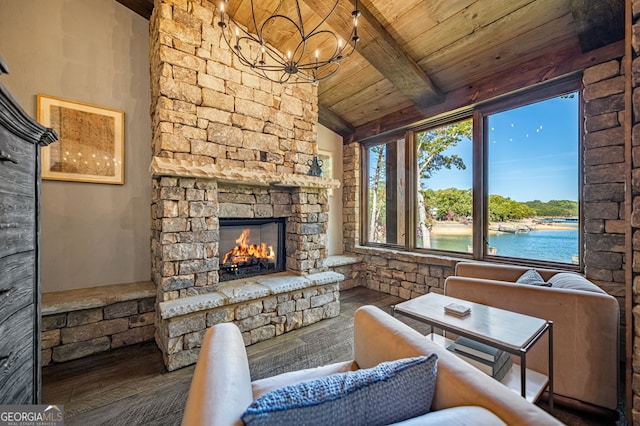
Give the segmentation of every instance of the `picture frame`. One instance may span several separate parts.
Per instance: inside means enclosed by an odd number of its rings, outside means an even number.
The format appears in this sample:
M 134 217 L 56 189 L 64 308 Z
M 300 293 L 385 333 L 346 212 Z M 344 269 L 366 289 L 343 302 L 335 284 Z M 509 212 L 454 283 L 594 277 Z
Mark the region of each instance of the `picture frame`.
M 41 179 L 109 184 L 124 184 L 124 111 L 45 95 L 37 94 L 37 119 L 43 126 L 54 128 L 60 137 L 58 142 L 41 149 Z

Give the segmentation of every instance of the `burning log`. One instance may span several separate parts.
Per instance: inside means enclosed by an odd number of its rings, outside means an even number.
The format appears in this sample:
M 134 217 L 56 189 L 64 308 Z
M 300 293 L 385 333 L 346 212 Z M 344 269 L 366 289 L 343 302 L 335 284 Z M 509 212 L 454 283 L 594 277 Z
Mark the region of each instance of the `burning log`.
M 267 244 L 263 242 L 258 245 L 249 243 L 249 239 L 250 229 L 244 229 L 239 238 L 234 242 L 238 245 L 226 253 L 221 264 L 225 265 L 229 262 L 232 267 L 242 264 L 247 264 L 251 263 L 268 261 L 273 262 L 275 257 L 273 246 L 267 246 Z

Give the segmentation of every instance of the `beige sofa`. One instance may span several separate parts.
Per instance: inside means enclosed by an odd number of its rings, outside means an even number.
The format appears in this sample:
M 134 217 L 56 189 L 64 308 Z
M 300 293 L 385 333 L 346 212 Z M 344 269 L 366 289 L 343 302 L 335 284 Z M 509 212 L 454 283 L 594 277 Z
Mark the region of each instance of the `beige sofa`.
M 240 332 L 236 326 L 228 323 L 216 325 L 207 331 L 194 373 L 183 419 L 183 425 L 242 425 L 241 416 L 253 399 L 271 390 L 340 372 L 373 367 L 381 362 L 434 353 L 438 354 L 437 375 L 431 413 L 406 421 L 401 424 L 470 424 L 547 425 L 562 424 L 535 405 L 528 402 L 515 393 L 469 365 L 390 315 L 373 306 L 365 306 L 356 311 L 354 319 L 354 360 L 311 369 L 291 372 L 268 378 L 251 382 L 247 357 Z
M 557 402 L 573 405 L 579 408 L 603 408 L 614 411 L 617 407 L 618 384 L 619 308 L 617 300 L 583 278 L 581 284 L 595 291 L 586 291 L 565 288 L 549 287 L 514 283 L 522 274 L 531 268 L 507 265 L 467 262 L 456 265 L 456 276 L 448 277 L 445 283 L 445 294 L 450 296 L 554 321 L 554 393 Z M 534 347 L 527 359 L 527 367 L 546 374 L 548 370 L 548 339 L 546 335 L 541 342 Z M 561 271 L 535 268 L 546 281 Z

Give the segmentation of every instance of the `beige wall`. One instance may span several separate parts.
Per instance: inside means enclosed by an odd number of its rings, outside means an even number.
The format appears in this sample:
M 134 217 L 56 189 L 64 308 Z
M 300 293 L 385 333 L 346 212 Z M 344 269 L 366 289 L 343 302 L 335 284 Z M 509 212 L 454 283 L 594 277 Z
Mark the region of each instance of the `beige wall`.
M 329 219 L 327 237 L 327 247 L 329 255 L 343 254 L 344 249 L 343 242 L 343 228 L 342 221 L 343 217 L 342 186 L 343 163 L 342 152 L 343 140 L 341 136 L 324 126 L 319 124 L 317 138 L 319 150 L 328 151 L 333 154 L 332 176 L 323 175 L 327 177 L 341 180 L 341 187 L 329 192 Z
M 41 275 L 43 292 L 90 287 L 150 279 L 150 180 L 149 175 L 151 130 L 148 46 L 148 21 L 113 0 L 1 0 L 0 5 L 0 54 L 8 64 L 11 74 L 0 78 L 29 114 L 36 115 L 36 94 L 40 93 L 113 108 L 125 111 L 125 185 L 110 185 L 68 182 L 44 181 L 42 187 Z

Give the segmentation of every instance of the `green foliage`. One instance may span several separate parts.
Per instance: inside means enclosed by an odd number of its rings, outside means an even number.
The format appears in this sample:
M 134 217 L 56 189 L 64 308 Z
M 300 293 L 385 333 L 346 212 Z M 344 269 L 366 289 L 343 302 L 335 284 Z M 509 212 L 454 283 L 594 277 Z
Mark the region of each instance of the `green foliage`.
M 451 219 L 453 215 L 456 218 L 471 216 L 473 207 L 472 194 L 472 189 L 465 190 L 454 188 L 445 189 L 436 191 L 429 189 L 424 191 L 425 205 L 428 212 L 435 212 L 436 219 L 442 220 Z
M 536 216 L 553 217 L 574 217 L 578 216 L 578 202 L 567 200 L 551 200 L 548 202 L 543 202 L 539 200 L 535 200 L 524 203 L 529 207 L 534 210 Z
M 575 217 L 578 213 L 578 202 L 565 200 L 552 200 L 548 202 L 543 202 L 538 200 L 522 203 L 503 196 L 494 194 L 489 196 L 489 221 L 500 222 L 535 217 Z M 431 189 L 424 190 L 425 208 L 431 217 L 436 220 L 449 220 L 472 216 L 473 202 L 472 189 L 449 188 L 435 191 Z
M 536 212 L 531 208 L 523 203 L 518 202 L 507 197 L 506 198 L 500 195 L 489 195 L 489 221 L 496 221 L 500 222 L 515 219 L 521 219 L 534 216 Z
M 420 180 L 430 178 L 434 173 L 443 168 L 451 169 L 453 167 L 463 170 L 467 167 L 458 154 L 446 155 L 445 151 L 452 147 L 456 146 L 460 141 L 471 138 L 472 130 L 472 120 L 469 119 L 425 131 L 417 134 L 416 141 L 416 146 L 418 170 Z

